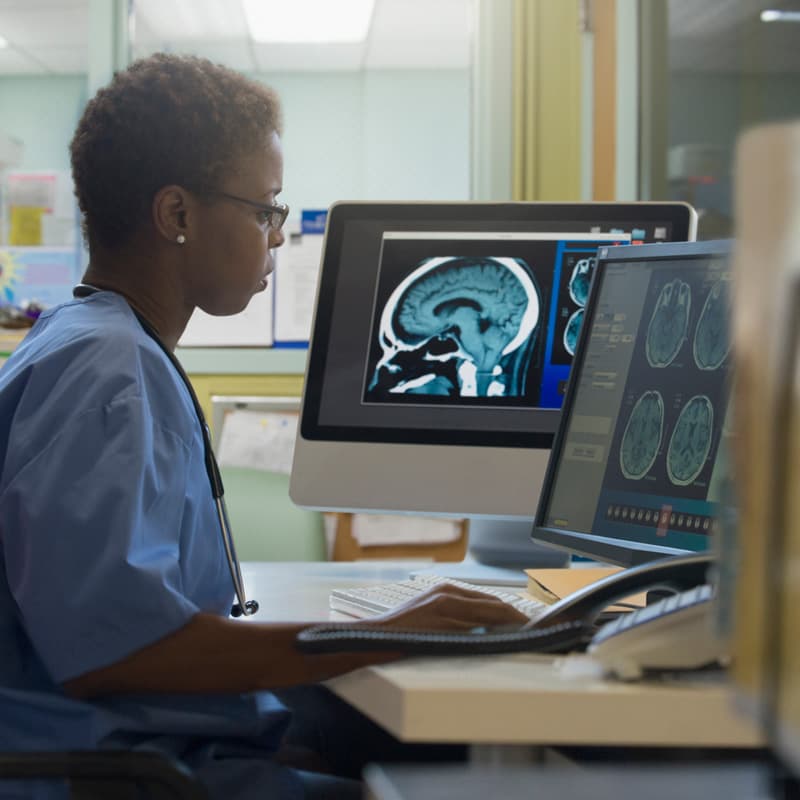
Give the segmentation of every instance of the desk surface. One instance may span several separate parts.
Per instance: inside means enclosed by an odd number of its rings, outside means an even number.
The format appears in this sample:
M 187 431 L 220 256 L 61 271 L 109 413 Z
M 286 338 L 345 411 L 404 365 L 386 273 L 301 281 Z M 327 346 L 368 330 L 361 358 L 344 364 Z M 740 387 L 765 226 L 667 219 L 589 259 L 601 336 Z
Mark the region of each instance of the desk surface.
M 423 766 L 370 766 L 364 774 L 369 800 L 449 800 L 454 797 L 460 800 L 484 800 L 488 797 L 501 797 L 505 800 L 529 800 L 533 797 L 579 800 L 619 800 L 623 798 L 644 798 L 651 800 L 749 800 L 772 796 L 768 791 L 770 773 L 764 764 L 753 763 L 708 765 L 675 761 L 657 765 L 607 765 L 570 768 L 526 766 L 481 767 Z
M 568 744 L 691 747 L 758 747 L 762 741 L 752 722 L 736 714 L 728 684 L 719 673 L 697 673 L 689 677 L 626 683 L 597 677 L 584 669 L 591 664 L 585 657 L 557 657 L 532 654 L 515 654 L 503 656 L 409 659 L 382 666 L 366 668 L 332 680 L 328 684 L 333 691 L 402 740 L 486 744 L 564 745 Z M 322 620 L 334 618 L 328 610 L 328 595 L 332 588 L 403 579 L 417 563 L 345 562 L 294 564 L 243 564 L 243 574 L 248 595 L 260 601 L 262 611 L 254 620 Z

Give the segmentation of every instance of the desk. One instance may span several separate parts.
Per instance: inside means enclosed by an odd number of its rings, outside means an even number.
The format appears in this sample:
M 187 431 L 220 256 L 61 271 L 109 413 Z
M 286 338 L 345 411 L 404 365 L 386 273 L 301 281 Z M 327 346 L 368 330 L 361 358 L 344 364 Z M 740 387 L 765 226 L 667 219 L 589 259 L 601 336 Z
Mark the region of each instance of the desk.
M 666 765 L 585 766 L 579 770 L 573 768 L 505 767 L 501 769 L 481 767 L 418 766 L 371 766 L 364 772 L 368 800 L 448 800 L 455 797 L 461 800 L 484 800 L 488 797 L 499 797 L 505 800 L 528 800 L 532 797 L 568 800 L 623 800 L 629 798 L 645 798 L 651 800 L 751 800 L 778 796 L 769 792 L 771 771 L 765 764 L 755 763 L 706 765 L 676 762 Z
M 735 713 L 726 681 L 714 672 L 676 679 L 629 684 L 595 677 L 574 677 L 561 668 L 565 658 L 530 654 L 466 658 L 416 658 L 360 670 L 332 680 L 328 684 L 335 693 L 403 741 L 416 742 L 453 742 L 484 745 L 484 755 L 497 745 L 557 745 L 749 748 L 761 746 L 761 738 L 754 724 Z M 260 601 L 262 612 L 255 618 L 307 621 L 333 618 L 327 607 L 331 588 L 403 579 L 416 564 L 392 562 L 329 562 L 298 564 L 243 564 L 243 575 L 249 596 Z

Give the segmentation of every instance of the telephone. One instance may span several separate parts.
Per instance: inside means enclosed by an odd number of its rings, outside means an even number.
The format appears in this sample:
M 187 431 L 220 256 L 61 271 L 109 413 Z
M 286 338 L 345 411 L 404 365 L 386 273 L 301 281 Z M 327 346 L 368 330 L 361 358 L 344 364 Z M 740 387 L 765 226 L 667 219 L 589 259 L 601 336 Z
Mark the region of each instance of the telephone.
M 476 629 L 467 633 L 401 630 L 394 628 L 336 623 L 305 628 L 297 637 L 297 647 L 306 652 L 398 650 L 408 654 L 454 655 L 520 652 L 562 653 L 586 648 L 611 670 L 626 677 L 634 677 L 636 662 L 643 668 L 663 666 L 673 668 L 680 666 L 676 643 L 686 651 L 685 666 L 695 667 L 716 659 L 718 652 L 698 645 L 705 626 L 696 622 L 706 619 L 712 592 L 704 589 L 693 595 L 689 593 L 706 584 L 706 574 L 713 559 L 708 553 L 663 558 L 624 570 L 595 582 L 554 603 L 545 614 L 527 625 L 511 629 Z M 626 597 L 644 591 L 669 592 L 670 596 L 636 611 L 616 618 L 598 630 L 597 622 L 606 608 Z M 680 621 L 690 616 L 695 627 L 686 641 Z M 648 639 L 648 630 L 657 635 Z
M 708 613 L 713 595 L 712 586 L 705 584 L 660 600 L 629 614 L 624 614 L 603 626 L 593 637 L 586 651 L 610 672 L 625 680 L 638 679 L 646 669 L 677 669 L 698 668 L 725 660 L 725 644 L 715 633 Z

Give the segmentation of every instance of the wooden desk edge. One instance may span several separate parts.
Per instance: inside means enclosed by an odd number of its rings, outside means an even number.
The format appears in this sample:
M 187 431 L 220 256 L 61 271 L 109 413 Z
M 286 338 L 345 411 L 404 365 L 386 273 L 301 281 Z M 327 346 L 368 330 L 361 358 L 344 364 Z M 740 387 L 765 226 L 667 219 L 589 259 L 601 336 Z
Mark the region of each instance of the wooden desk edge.
M 727 683 L 705 686 L 623 684 L 614 681 L 582 687 L 544 687 L 539 691 L 522 692 L 513 688 L 504 689 L 489 685 L 487 692 L 465 687 L 430 684 L 411 687 L 389 666 L 367 668 L 332 680 L 327 684 L 334 692 L 401 740 L 413 742 L 448 742 L 498 744 L 694 747 L 758 748 L 764 745 L 762 734 L 752 722 L 736 712 Z

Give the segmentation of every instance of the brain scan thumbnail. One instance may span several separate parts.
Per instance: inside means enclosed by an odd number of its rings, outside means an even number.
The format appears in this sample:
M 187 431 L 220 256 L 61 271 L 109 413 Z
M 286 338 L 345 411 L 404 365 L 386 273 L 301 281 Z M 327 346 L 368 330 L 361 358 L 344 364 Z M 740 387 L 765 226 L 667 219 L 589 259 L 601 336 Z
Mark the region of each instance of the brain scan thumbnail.
M 721 279 L 714 284 L 706 300 L 697 325 L 693 345 L 693 353 L 696 364 L 701 370 L 714 370 L 721 366 L 729 351 L 730 341 L 728 330 L 729 288 L 730 279 Z
M 592 274 L 596 263 L 596 258 L 585 258 L 577 261 L 573 270 L 568 289 L 570 297 L 576 305 L 583 307 L 587 303 Z
M 570 355 L 574 356 L 577 348 L 578 339 L 584 315 L 584 309 L 580 308 L 570 316 L 565 329 L 563 339 L 564 347 Z
M 703 395 L 696 395 L 689 400 L 681 411 L 670 440 L 667 455 L 667 473 L 672 483 L 681 486 L 687 485 L 695 480 L 703 468 L 711 446 L 713 427 L 713 407 L 708 397 Z
M 675 359 L 683 344 L 688 326 L 691 303 L 691 290 L 690 285 L 676 278 L 664 285 L 661 290 L 648 328 L 646 342 L 646 357 L 651 367 L 666 367 Z
M 433 257 L 425 260 L 396 287 L 381 311 L 379 333 L 381 355 L 368 384 L 366 399 L 390 393 L 475 397 L 498 396 L 518 396 L 524 394 L 530 358 L 541 316 L 539 289 L 525 261 L 507 257 Z
M 655 461 L 662 439 L 664 416 L 664 405 L 662 397 L 658 391 L 652 390 L 643 393 L 636 402 L 630 415 L 623 434 L 620 446 L 620 467 L 625 477 L 632 480 L 639 480 L 647 474 Z

